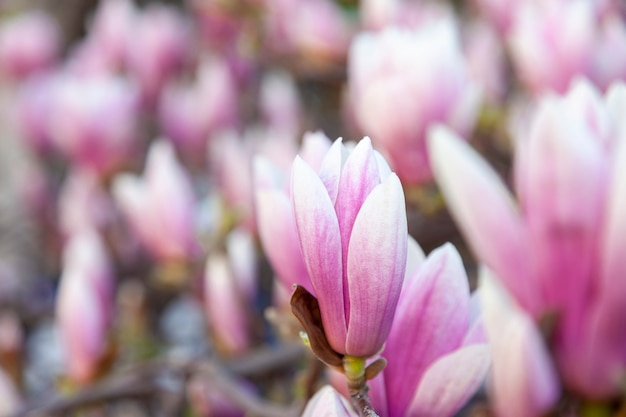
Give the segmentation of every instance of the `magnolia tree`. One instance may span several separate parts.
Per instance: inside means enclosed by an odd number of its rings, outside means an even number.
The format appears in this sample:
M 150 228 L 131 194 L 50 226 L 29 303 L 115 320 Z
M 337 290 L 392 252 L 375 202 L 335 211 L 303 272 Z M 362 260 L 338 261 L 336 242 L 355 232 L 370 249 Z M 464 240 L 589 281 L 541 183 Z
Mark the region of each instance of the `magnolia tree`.
M 60 415 L 477 417 L 616 417 L 626 415 L 626 229 L 626 10 L 619 0 L 438 1 L 384 0 L 193 0 L 161 2 L 102 0 L 78 11 L 62 2 L 39 10 L 11 0 L 0 7 L 0 416 Z

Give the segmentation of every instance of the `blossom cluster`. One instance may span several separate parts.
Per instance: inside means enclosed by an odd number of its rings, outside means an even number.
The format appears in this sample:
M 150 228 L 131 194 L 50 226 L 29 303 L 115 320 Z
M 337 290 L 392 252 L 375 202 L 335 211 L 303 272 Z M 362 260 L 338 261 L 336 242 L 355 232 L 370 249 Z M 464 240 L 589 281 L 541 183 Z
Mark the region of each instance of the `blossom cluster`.
M 470 416 L 482 413 L 502 417 L 621 416 L 626 408 L 626 221 L 626 9 L 620 0 L 478 0 L 452 1 L 372 0 L 192 0 L 168 1 L 101 0 L 72 14 L 65 5 L 34 9 L 18 0 L 0 6 L 0 415 L 23 415 L 35 407 L 45 413 L 125 414 L 123 403 L 174 415 L 213 416 L 263 415 L 422 417 Z

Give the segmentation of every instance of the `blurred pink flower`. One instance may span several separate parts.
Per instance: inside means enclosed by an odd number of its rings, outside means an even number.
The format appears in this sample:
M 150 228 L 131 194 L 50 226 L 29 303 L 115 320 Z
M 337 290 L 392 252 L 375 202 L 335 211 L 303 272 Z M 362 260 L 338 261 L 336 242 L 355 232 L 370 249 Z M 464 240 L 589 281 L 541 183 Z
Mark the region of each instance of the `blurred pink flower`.
M 437 180 L 458 223 L 478 257 L 503 284 L 523 310 L 537 322 L 548 316 L 557 317 L 550 348 L 566 388 L 588 397 L 605 398 L 617 394 L 626 368 L 626 331 L 622 318 L 626 312 L 626 288 L 621 282 L 626 266 L 622 252 L 623 243 L 624 182 L 626 162 L 625 121 L 626 86 L 619 84 L 612 86 L 604 99 L 588 82 L 578 80 L 565 96 L 546 95 L 541 101 L 528 136 L 518 139 L 515 157 L 515 185 L 519 201 L 518 207 L 498 177 L 474 151 L 445 128 L 434 129 L 431 136 L 431 151 Z
M 165 87 L 160 101 L 159 112 L 160 123 L 166 135 L 183 151 L 202 157 L 207 153 L 206 145 L 212 135 L 223 129 L 234 127 L 237 120 L 238 104 L 238 94 L 237 87 L 227 64 L 217 57 L 203 59 L 198 68 L 195 82 L 190 84 L 170 84 Z
M 428 127 L 438 122 L 447 124 L 465 135 L 472 129 L 478 109 L 479 96 L 477 87 L 472 81 L 459 45 L 455 22 L 449 18 L 428 22 L 414 30 L 387 29 L 377 34 L 360 34 L 351 46 L 348 71 L 351 100 L 355 117 L 363 133 L 371 136 L 373 142 L 389 160 L 391 165 L 405 184 L 416 184 L 428 181 L 432 178 L 427 149 L 426 134 Z
M 269 40 L 266 44 L 277 52 L 283 54 L 293 54 L 316 58 L 339 58 L 345 55 L 348 47 L 351 34 L 351 30 L 339 7 L 334 2 L 327 0 L 266 0 L 266 29 Z
M 99 364 L 106 352 L 108 344 L 108 333 L 113 308 L 112 304 L 113 274 L 108 256 L 103 243 L 96 231 L 84 229 L 69 239 L 64 250 L 63 259 L 63 271 L 60 282 L 56 308 L 56 317 L 62 343 L 65 350 L 68 373 L 77 383 L 87 383 L 97 376 Z
M 287 72 L 272 72 L 264 75 L 261 85 L 260 92 L 259 105 L 261 113 L 265 122 L 272 130 L 284 132 L 285 135 L 298 136 L 300 132 L 302 120 L 302 107 L 298 90 L 294 80 Z
M 152 4 L 140 12 L 134 22 L 131 36 L 127 39 L 126 60 L 129 71 L 141 86 L 145 104 L 151 106 L 155 104 L 162 88 L 170 77 L 182 69 L 189 61 L 192 48 L 192 40 L 188 21 L 175 8 L 159 4 Z
M 113 220 L 113 206 L 109 196 L 102 187 L 96 174 L 89 170 L 75 169 L 68 174 L 59 193 L 58 204 L 59 219 L 58 224 L 61 231 L 66 237 L 78 233 L 82 230 L 89 229 L 101 230 Z
M 300 246 L 305 264 L 319 303 L 326 336 L 332 348 L 340 354 L 363 357 L 373 356 L 382 348 L 390 330 L 406 267 L 408 233 L 403 191 L 399 180 L 378 152 L 374 151 L 369 138 L 363 138 L 350 153 L 339 139 L 332 145 L 317 172 L 300 157 L 295 158 L 291 175 L 291 197 Z
M 134 85 L 127 80 L 113 76 L 107 75 L 88 77 L 80 77 L 69 74 L 60 74 L 55 82 L 53 104 L 49 118 L 50 135 L 57 148 L 76 164 L 104 175 L 116 170 L 127 161 L 136 147 L 138 138 L 139 98 Z
M 134 35 L 134 26 L 137 22 L 139 13 L 134 4 L 131 0 L 104 0 L 99 3 L 88 29 L 88 40 L 98 52 L 99 57 L 107 62 L 110 68 L 115 69 L 119 69 L 124 68 L 126 55 L 126 45 Z
M 172 145 L 162 139 L 154 142 L 149 149 L 143 178 L 130 174 L 120 174 L 114 179 L 112 187 L 113 195 L 134 232 L 151 254 L 160 260 L 187 260 L 193 257 L 198 249 L 194 231 L 195 213 L 195 199 L 191 182 L 187 174 L 178 162 Z
M 412 273 L 406 276 L 389 336 L 381 354 L 387 361 L 387 366 L 380 375 L 370 382 L 372 403 L 377 412 L 384 417 L 424 416 L 441 417 L 452 416 L 462 407 L 482 384 L 490 364 L 490 352 L 485 342 L 480 312 L 471 316 L 471 305 L 468 281 L 460 256 L 452 244 L 446 244 L 431 253 Z M 416 248 L 407 255 L 417 260 L 422 258 L 421 250 Z
M 616 14 L 607 15 L 600 23 L 600 27 L 596 31 L 596 39 L 593 52 L 593 62 L 590 77 L 600 89 L 605 90 L 614 82 L 619 80 L 626 81 L 626 23 L 623 18 Z
M 530 2 L 520 5 L 517 11 L 517 15 L 509 32 L 507 38 L 514 66 L 523 83 L 534 93 L 539 93 L 545 90 L 551 90 L 561 93 L 566 91 L 571 81 L 578 75 L 589 75 L 593 52 L 596 24 L 591 2 L 584 0 L 564 1 L 558 0 L 540 2 Z
M 267 257 L 283 287 L 290 290 L 294 283 L 301 285 L 314 294 L 300 250 L 294 215 L 290 201 L 289 178 L 289 171 L 282 170 L 265 157 L 256 155 L 254 163 L 255 197 L 255 207 L 259 236 Z M 299 155 L 305 161 L 316 171 L 320 168 L 323 157 L 331 147 L 331 141 L 321 132 L 304 134 L 302 149 Z
M 484 266 L 480 272 L 480 297 L 483 308 L 486 331 L 492 351 L 493 373 L 488 385 L 497 415 L 511 417 L 535 417 L 545 415 L 558 400 L 561 394 L 559 379 L 542 336 L 531 317 L 519 307 L 497 280 Z
M 302 417 L 355 417 L 359 415 L 353 411 L 351 406 L 335 389 L 330 386 L 326 385 L 319 390 L 308 402 L 303 412 Z
M 57 60 L 61 47 L 61 38 L 59 26 L 53 18 L 42 11 L 32 11 L 17 16 L 0 24 L 0 74 L 16 79 L 22 79 L 36 72 L 51 67 Z
M 249 311 L 250 302 L 240 289 L 231 263 L 226 255 L 222 253 L 214 252 L 209 255 L 206 264 L 204 280 L 204 301 L 207 318 L 215 343 L 222 353 L 227 355 L 240 354 L 250 348 L 251 342 Z

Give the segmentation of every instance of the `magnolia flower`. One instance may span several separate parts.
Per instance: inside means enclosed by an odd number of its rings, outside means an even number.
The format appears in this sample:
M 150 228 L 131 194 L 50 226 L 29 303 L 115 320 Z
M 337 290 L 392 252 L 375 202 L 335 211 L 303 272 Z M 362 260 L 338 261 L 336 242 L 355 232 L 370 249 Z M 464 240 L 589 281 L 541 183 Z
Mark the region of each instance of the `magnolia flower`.
M 294 215 L 291 205 L 289 187 L 289 173 L 281 170 L 267 158 L 262 156 L 256 156 L 254 162 L 255 192 L 255 205 L 259 236 L 265 252 L 282 286 L 290 290 L 294 283 L 306 288 L 310 292 L 314 294 L 300 249 Z M 305 134 L 300 157 L 315 169 L 319 169 L 324 156 L 330 147 L 331 141 L 322 132 Z
M 339 139 L 331 146 L 317 173 L 300 157 L 295 158 L 291 178 L 291 197 L 300 246 L 307 271 L 318 300 L 326 337 L 331 346 L 337 353 L 358 357 L 370 357 L 381 349 L 390 330 L 406 267 L 407 245 L 407 222 L 402 187 L 396 174 L 391 172 L 386 162 L 372 147 L 370 138 L 363 138 L 350 153 Z
M 302 112 L 299 94 L 293 78 L 287 72 L 274 72 L 264 75 L 260 89 L 259 106 L 265 122 L 274 130 L 284 132 L 289 135 L 295 136 L 299 135 L 302 116 Z
M 141 86 L 146 104 L 151 105 L 156 98 L 167 79 L 181 69 L 188 59 L 191 44 L 189 26 L 184 17 L 173 8 L 169 6 L 155 4 L 148 7 L 140 13 L 134 21 L 134 25 L 131 36 L 127 39 L 126 62 L 129 70 L 137 79 Z
M 99 3 L 89 28 L 88 35 L 89 42 L 93 44 L 99 56 L 112 68 L 121 68 L 125 65 L 126 48 L 126 44 L 133 36 L 133 26 L 137 19 L 138 11 L 136 10 L 133 2 L 129 0 L 106 0 Z
M 65 349 L 68 373 L 72 379 L 79 383 L 89 382 L 97 376 L 98 368 L 105 355 L 108 344 L 107 335 L 112 313 L 112 291 L 113 281 L 112 268 L 103 243 L 97 233 L 92 230 L 83 230 L 70 238 L 64 250 L 63 267 L 56 308 L 56 316 L 62 343 Z
M 75 163 L 101 173 L 108 173 L 117 168 L 128 159 L 135 147 L 138 137 L 138 114 L 139 108 L 138 93 L 130 81 L 110 75 L 103 75 L 91 77 L 80 77 L 70 74 L 64 74 L 56 80 L 49 124 L 50 134 L 54 144 Z
M 387 359 L 387 366 L 379 376 L 370 381 L 372 403 L 376 411 L 383 417 L 428 416 L 439 417 L 452 416 L 459 410 L 482 384 L 490 363 L 489 349 L 484 341 L 481 314 L 472 314 L 468 281 L 461 258 L 453 245 L 447 244 L 435 250 L 410 274 L 405 279 L 390 333 L 381 356 Z M 419 260 L 423 256 L 417 247 L 409 252 L 409 256 Z
M 415 184 L 430 180 L 432 175 L 428 158 L 426 138 L 427 129 L 436 122 L 446 123 L 463 134 L 467 134 L 472 128 L 478 108 L 478 90 L 470 78 L 466 63 L 461 52 L 455 22 L 450 18 L 441 18 L 424 24 L 413 30 L 388 29 L 376 34 L 367 33 L 357 36 L 350 49 L 348 70 L 350 97 L 355 119 L 363 132 L 371 135 L 373 143 L 385 154 L 393 168 L 405 184 Z
M 185 85 L 179 84 L 171 84 L 165 87 L 160 101 L 159 112 L 160 122 L 167 137 L 175 143 L 178 148 L 201 157 L 205 155 L 207 142 L 214 133 L 234 125 L 237 119 L 237 88 L 233 77 L 226 63 L 216 58 L 203 60 L 198 67 L 197 78 L 194 83 Z
M 514 65 L 522 81 L 532 92 L 537 93 L 547 90 L 562 92 L 566 91 L 571 81 L 578 75 L 588 75 L 590 72 L 596 27 L 591 3 L 586 0 L 563 1 L 551 0 L 544 2 L 528 2 L 518 7 L 517 16 L 507 37 Z
M 352 409 L 349 403 L 336 391 L 330 386 L 326 385 L 319 390 L 308 402 L 303 412 L 302 417 L 356 417 L 357 415 Z
M 175 260 L 188 259 L 193 256 L 198 248 L 194 233 L 195 200 L 191 183 L 183 167 L 179 165 L 171 144 L 161 139 L 152 144 L 147 157 L 144 179 L 130 174 L 120 174 L 114 180 L 112 188 L 113 195 L 137 236 L 147 249 L 156 257 L 162 260 Z
M 626 331 L 622 318 L 626 312 L 626 290 L 622 279 L 626 270 L 623 253 L 624 226 L 626 162 L 625 121 L 626 86 L 620 84 L 612 86 L 604 99 L 588 82 L 578 80 L 564 97 L 549 95 L 544 97 L 532 122 L 529 135 L 518 140 L 515 158 L 515 185 L 519 201 L 518 207 L 496 174 L 471 148 L 444 128 L 433 129 L 431 136 L 431 151 L 437 180 L 458 223 L 479 259 L 490 268 L 519 306 L 536 322 L 553 316 L 556 321 L 549 347 L 567 390 L 592 398 L 606 398 L 618 394 L 626 371 Z M 517 385 L 511 382 L 509 390 L 522 389 L 527 382 L 520 376 Z M 494 372 L 505 372 L 496 370 L 501 362 L 494 357 Z
M 58 57 L 61 47 L 60 29 L 56 21 L 49 15 L 41 11 L 35 11 L 23 14 L 4 22 L 0 27 L 0 73 L 13 78 L 24 78 L 35 72 L 51 67 Z

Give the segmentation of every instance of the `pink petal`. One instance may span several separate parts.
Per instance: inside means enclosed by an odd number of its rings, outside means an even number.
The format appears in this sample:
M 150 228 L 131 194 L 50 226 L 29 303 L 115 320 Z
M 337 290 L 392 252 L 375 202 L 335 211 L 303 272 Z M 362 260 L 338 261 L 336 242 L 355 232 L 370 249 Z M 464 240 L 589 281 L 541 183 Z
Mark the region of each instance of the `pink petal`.
M 400 416 L 405 412 L 425 371 L 435 360 L 459 347 L 467 330 L 469 315 L 469 286 L 460 256 L 452 244 L 446 244 L 433 252 L 417 272 L 415 277 L 405 282 L 392 327 L 385 349 L 381 355 L 389 361 L 385 370 L 388 393 L 393 393 L 393 399 L 389 406 L 390 416 Z
M 407 223 L 403 191 L 398 177 L 392 173 L 387 181 L 376 187 L 365 201 L 355 221 L 348 249 L 347 277 L 350 301 L 350 306 L 346 352 L 356 356 L 371 356 L 381 348 L 389 332 L 400 293 L 406 267 L 407 245 Z
M 490 350 L 487 345 L 482 344 L 464 347 L 440 358 L 429 367 L 424 374 L 417 391 L 412 401 L 406 416 L 433 417 L 446 417 L 454 415 L 471 397 L 484 381 L 491 362 Z
M 561 395 L 559 379 L 546 347 L 538 330 L 530 317 L 519 308 L 487 269 L 481 270 L 481 297 L 489 343 L 492 349 L 493 371 L 490 389 L 497 416 L 516 417 L 538 417 L 543 415 L 555 405 Z
M 430 130 L 429 137 L 430 156 L 435 177 L 457 222 L 478 258 L 490 266 L 505 283 L 522 305 L 532 306 L 535 301 L 528 279 L 528 243 L 523 224 L 509 193 L 497 175 L 472 148 L 445 127 L 438 126 Z
M 333 143 L 323 159 L 318 172 L 321 179 L 334 206 L 338 194 L 341 171 L 343 165 L 344 151 L 344 146 L 340 137 Z
M 302 255 L 319 302 L 327 338 L 332 347 L 340 353 L 344 353 L 347 327 L 344 305 L 342 274 L 341 241 L 339 226 L 332 202 L 324 185 L 318 176 L 300 157 L 296 157 L 292 168 L 291 187 L 293 209 Z
M 331 387 L 327 385 L 321 388 L 308 402 L 302 415 L 302 417 L 356 417 L 357 415 L 352 409 L 348 402 L 342 397 Z
M 278 277 L 286 288 L 291 288 L 293 284 L 298 284 L 303 286 L 314 295 L 300 248 L 294 215 L 289 197 L 283 192 L 276 190 L 256 190 L 256 202 L 257 222 L 259 234 L 265 253 Z

